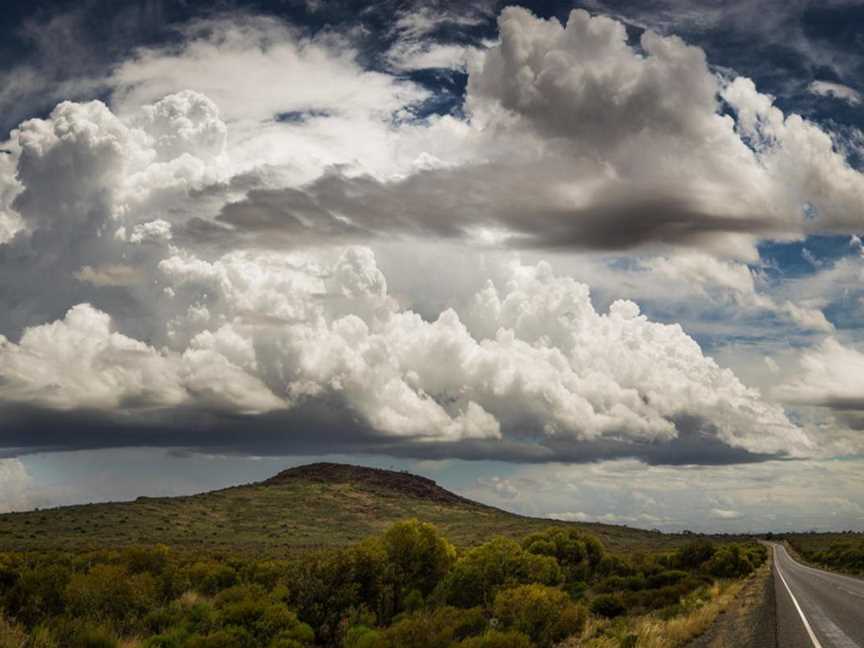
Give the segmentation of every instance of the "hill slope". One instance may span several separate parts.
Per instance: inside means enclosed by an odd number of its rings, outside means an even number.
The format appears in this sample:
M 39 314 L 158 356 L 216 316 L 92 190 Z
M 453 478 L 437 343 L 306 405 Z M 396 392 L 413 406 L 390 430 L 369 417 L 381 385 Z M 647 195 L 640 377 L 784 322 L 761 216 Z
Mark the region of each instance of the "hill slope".
M 612 552 L 638 548 L 659 548 L 683 542 L 682 537 L 616 526 L 585 523 L 568 523 L 520 516 L 474 502 L 447 491 L 429 479 L 405 473 L 340 464 L 320 463 L 289 469 L 265 481 L 191 496 L 163 498 L 139 498 L 132 502 L 106 503 L 0 515 L 0 550 L 77 549 L 159 542 L 177 547 L 246 548 L 260 552 L 275 553 L 351 543 L 378 532 L 396 520 L 414 517 L 437 524 L 456 545 L 474 545 L 497 533 L 516 537 L 553 525 L 573 525 L 593 532 Z

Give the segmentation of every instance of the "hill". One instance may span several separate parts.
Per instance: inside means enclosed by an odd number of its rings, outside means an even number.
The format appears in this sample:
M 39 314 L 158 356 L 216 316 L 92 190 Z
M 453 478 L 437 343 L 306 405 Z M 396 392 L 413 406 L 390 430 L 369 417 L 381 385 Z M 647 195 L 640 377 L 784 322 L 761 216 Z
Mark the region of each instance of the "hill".
M 265 481 L 189 496 L 158 498 L 143 497 L 131 502 L 102 503 L 0 515 L 0 550 L 79 549 L 160 543 L 179 548 L 244 549 L 270 554 L 349 544 L 379 532 L 395 521 L 413 517 L 436 524 L 456 545 L 467 546 L 478 544 L 498 533 L 516 538 L 549 526 L 572 526 L 594 533 L 612 551 L 663 549 L 682 543 L 686 537 L 611 525 L 555 521 L 517 515 L 475 502 L 442 488 L 432 480 L 411 474 L 342 464 L 317 463 L 286 470 Z

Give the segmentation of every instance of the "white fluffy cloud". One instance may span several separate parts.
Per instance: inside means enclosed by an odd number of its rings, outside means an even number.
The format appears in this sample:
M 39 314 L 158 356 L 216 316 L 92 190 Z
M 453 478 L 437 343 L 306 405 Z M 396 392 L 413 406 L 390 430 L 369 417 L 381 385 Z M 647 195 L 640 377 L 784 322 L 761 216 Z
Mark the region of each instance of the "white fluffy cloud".
M 31 504 L 30 491 L 32 479 L 19 459 L 0 459 L 0 513 L 29 509 Z
M 659 257 L 647 259 L 644 264 L 653 276 L 682 284 L 700 296 L 711 300 L 730 303 L 745 311 L 762 311 L 776 314 L 793 322 L 802 329 L 827 333 L 833 331 L 834 327 L 819 308 L 787 301 L 779 301 L 764 292 L 758 290 L 753 271 L 746 264 L 718 259 L 708 255 L 696 253 L 686 253 L 668 257 Z
M 142 343 L 111 331 L 109 316 L 85 304 L 72 308 L 63 320 L 27 329 L 16 345 L 0 335 L 0 361 L 3 399 L 66 409 L 81 408 L 136 408 L 175 405 L 182 401 L 183 393 L 170 359 Z
M 825 340 L 818 346 L 804 351 L 799 355 L 800 370 L 785 383 L 777 388 L 776 392 L 779 397 L 795 403 L 818 405 L 840 409 L 859 410 L 864 409 L 864 353 L 857 348 L 845 345 L 833 337 Z
M 408 109 L 427 95 L 415 85 L 360 68 L 347 42 L 328 33 L 311 40 L 273 20 L 209 21 L 191 26 L 179 47 L 140 50 L 114 73 L 112 104 L 62 102 L 48 117 L 24 122 L 0 162 L 0 242 L 0 268 L 0 400 L 57 410 L 90 409 L 127 415 L 175 408 L 229 415 L 287 417 L 311 404 L 347 411 L 367 434 L 386 441 L 488 443 L 547 458 L 624 448 L 637 455 L 648 445 L 711 443 L 752 453 L 807 453 L 814 443 L 783 411 L 711 359 L 680 326 L 650 321 L 633 301 L 619 300 L 598 312 L 586 285 L 541 263 L 510 263 L 473 281 L 472 297 L 415 309 L 425 294 L 393 294 L 373 248 L 392 233 L 458 239 L 546 247 L 623 247 L 648 244 L 638 270 L 718 301 L 779 314 L 807 329 L 832 330 L 817 304 L 774 299 L 761 292 L 747 266 L 702 252 L 657 254 L 656 246 L 685 244 L 753 260 L 755 235 L 763 230 L 791 236 L 818 227 L 840 228 L 854 224 L 860 178 L 833 149 L 827 133 L 795 116 L 784 116 L 745 79 L 726 84 L 710 71 L 703 52 L 678 39 L 645 32 L 637 48 L 618 22 L 575 10 L 565 26 L 511 7 L 500 16 L 501 40 L 470 66 L 466 119 L 449 116 L 410 121 Z M 720 94 L 738 113 L 737 120 L 720 112 Z M 370 246 L 346 245 L 346 239 L 367 239 Z M 804 203 L 816 214 L 813 224 L 805 218 Z
M 368 159 L 358 166 L 341 145 L 333 148 L 349 170 L 335 167 L 320 175 L 240 201 L 222 216 L 226 223 L 253 237 L 258 247 L 285 243 L 277 234 L 281 222 L 292 232 L 300 221 L 309 233 L 365 236 L 403 234 L 446 236 L 527 247 L 625 249 L 687 246 L 755 263 L 758 238 L 792 239 L 816 232 L 855 232 L 863 225 L 858 207 L 864 194 L 864 176 L 850 166 L 829 132 L 795 114 L 785 115 L 747 78 L 728 80 L 711 71 L 703 51 L 676 38 L 645 31 L 638 45 L 630 42 L 622 23 L 576 9 L 565 24 L 538 18 L 523 8 L 510 7 L 499 18 L 500 41 L 471 59 L 465 107 L 470 119 L 434 118 L 388 130 L 385 137 L 367 121 L 355 122 L 351 148 Z M 340 132 L 339 120 L 323 120 L 330 132 Z M 388 90 L 385 105 L 393 106 L 395 94 Z M 377 145 L 376 155 L 367 155 L 370 141 Z
M 198 300 L 171 322 L 176 349 L 160 351 L 111 331 L 109 316 L 83 304 L 72 309 L 64 320 L 27 329 L 19 344 L 3 341 L 3 399 L 61 407 L 135 408 L 190 404 L 243 413 L 285 410 L 311 399 L 338 399 L 359 415 L 372 430 L 386 435 L 435 440 L 494 439 L 522 433 L 565 445 L 607 439 L 668 443 L 679 435 L 675 420 L 696 416 L 721 443 L 759 453 L 804 452 L 810 444 L 804 433 L 788 421 L 779 406 L 770 405 L 707 357 L 679 327 L 650 323 L 632 302 L 615 302 L 607 315 L 595 312 L 586 286 L 554 274 L 548 265 L 512 267 L 510 281 L 501 290 L 491 283 L 477 295 L 464 320 L 452 309 L 430 322 L 394 304 L 369 249 L 348 248 L 329 266 L 311 256 L 230 254 L 212 263 L 186 256 L 167 257 L 159 266 L 177 301 Z
M 558 190 L 576 204 L 602 208 L 607 187 L 638 193 L 647 206 L 656 197 L 688 205 L 691 213 L 655 214 L 634 208 L 632 217 L 618 224 L 638 228 L 638 221 L 674 217 L 674 227 L 694 235 L 710 233 L 711 219 L 722 219 L 718 232 L 736 233 L 736 222 L 748 231 L 773 230 L 776 234 L 861 227 L 860 205 L 864 176 L 852 169 L 824 130 L 796 115 L 786 116 L 747 79 L 738 78 L 727 85 L 709 70 L 703 51 L 674 37 L 662 37 L 647 30 L 640 39 L 641 51 L 629 43 L 622 23 L 578 10 L 571 12 L 566 26 L 538 19 L 522 8 L 509 8 L 500 17 L 501 44 L 489 50 L 483 63 L 470 72 L 468 103 L 477 118 L 497 129 L 528 127 L 570 148 L 574 160 L 592 159 L 598 165 L 588 180 L 574 168 L 572 185 Z M 719 112 L 718 94 L 737 111 L 737 120 Z M 816 210 L 811 222 L 805 223 L 805 210 Z

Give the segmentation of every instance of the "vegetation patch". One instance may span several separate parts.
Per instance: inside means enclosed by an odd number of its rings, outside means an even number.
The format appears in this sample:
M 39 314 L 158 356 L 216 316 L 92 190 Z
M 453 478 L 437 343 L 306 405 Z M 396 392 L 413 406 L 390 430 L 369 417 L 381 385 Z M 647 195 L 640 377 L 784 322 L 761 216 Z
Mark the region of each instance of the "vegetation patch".
M 683 638 L 705 628 L 739 581 L 765 560 L 765 549 L 757 544 L 714 544 L 701 540 L 670 551 L 611 553 L 600 541 L 578 529 L 553 526 L 517 539 L 497 535 L 476 546 L 458 549 L 437 526 L 411 518 L 350 546 L 266 558 L 235 550 L 184 551 L 162 545 L 107 548 L 87 552 L 50 550 L 0 553 L 0 648 L 426 648 L 550 648 L 563 642 L 587 646 L 671 646 L 677 643 L 658 643 L 657 637 Z
M 797 534 L 786 537 L 793 550 L 806 562 L 831 570 L 856 575 L 864 575 L 864 534 L 856 533 L 850 533 L 836 534 Z

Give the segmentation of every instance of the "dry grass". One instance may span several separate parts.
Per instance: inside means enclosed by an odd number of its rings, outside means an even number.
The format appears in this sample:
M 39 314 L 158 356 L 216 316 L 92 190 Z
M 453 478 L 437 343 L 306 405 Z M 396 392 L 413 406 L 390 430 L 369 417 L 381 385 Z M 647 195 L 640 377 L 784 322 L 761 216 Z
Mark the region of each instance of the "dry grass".
M 180 603 L 184 607 L 191 607 L 205 599 L 204 597 L 195 591 L 190 590 L 183 593 L 179 599 Z
M 24 645 L 26 638 L 24 631 L 20 627 L 9 622 L 4 617 L 0 616 L 0 648 L 19 648 Z
M 639 621 L 635 633 L 638 637 L 636 645 L 640 648 L 672 648 L 683 645 L 699 636 L 707 630 L 720 614 L 735 598 L 743 586 L 743 580 L 726 584 L 715 584 L 710 590 L 710 599 L 699 607 L 682 616 L 663 621 L 649 618 L 644 618 Z
M 682 604 L 686 611 L 679 615 L 666 619 L 653 615 L 620 619 L 613 622 L 591 618 L 580 638 L 574 638 L 563 644 L 559 648 L 617 648 L 624 645 L 630 648 L 677 648 L 686 644 L 702 634 L 708 629 L 718 616 L 735 598 L 743 587 L 744 581 L 717 583 L 685 600 Z

